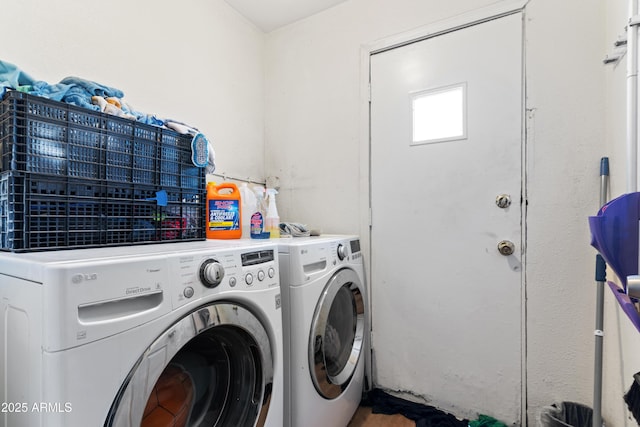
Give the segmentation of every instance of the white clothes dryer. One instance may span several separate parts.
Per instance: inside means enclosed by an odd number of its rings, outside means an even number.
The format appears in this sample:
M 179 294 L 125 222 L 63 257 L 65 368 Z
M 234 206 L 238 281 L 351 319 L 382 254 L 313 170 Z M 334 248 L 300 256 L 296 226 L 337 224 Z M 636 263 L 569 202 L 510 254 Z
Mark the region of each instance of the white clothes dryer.
M 170 244 L 0 255 L 0 342 L 5 343 L 0 352 L 0 400 L 5 406 L 0 414 L 1 427 L 144 427 L 148 425 L 203 426 L 254 426 L 281 427 L 283 423 L 283 345 L 277 246 L 267 241 L 236 240 L 191 242 Z
M 341 427 L 347 425 L 360 403 L 364 387 L 364 373 L 366 341 L 366 290 L 362 256 L 358 236 L 320 236 L 305 238 L 281 239 L 278 247 L 281 277 L 285 358 L 285 427 Z

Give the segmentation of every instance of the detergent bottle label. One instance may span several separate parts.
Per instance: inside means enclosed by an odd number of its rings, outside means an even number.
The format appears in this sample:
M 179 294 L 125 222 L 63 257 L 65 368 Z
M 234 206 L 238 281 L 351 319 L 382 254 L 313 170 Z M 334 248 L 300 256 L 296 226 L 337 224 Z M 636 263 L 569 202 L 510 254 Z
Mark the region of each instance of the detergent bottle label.
M 260 212 L 256 212 L 252 214 L 250 221 L 250 231 L 251 235 L 260 235 L 263 233 L 264 227 L 264 222 L 262 214 Z
M 217 200 L 213 199 L 209 200 L 208 213 L 208 228 L 210 231 L 239 230 L 240 226 L 239 209 L 239 200 Z

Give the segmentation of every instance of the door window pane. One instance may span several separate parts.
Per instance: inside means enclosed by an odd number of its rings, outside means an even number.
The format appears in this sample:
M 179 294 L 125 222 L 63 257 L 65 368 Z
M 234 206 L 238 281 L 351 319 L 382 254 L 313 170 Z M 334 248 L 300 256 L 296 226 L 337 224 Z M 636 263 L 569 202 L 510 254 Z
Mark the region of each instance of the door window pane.
M 332 377 L 339 375 L 346 365 L 351 354 L 355 339 L 357 316 L 354 299 L 352 293 L 347 284 L 342 287 L 337 293 L 331 306 L 324 335 L 323 349 L 327 372 Z
M 413 134 L 412 145 L 466 138 L 466 83 L 412 94 L 413 126 Z

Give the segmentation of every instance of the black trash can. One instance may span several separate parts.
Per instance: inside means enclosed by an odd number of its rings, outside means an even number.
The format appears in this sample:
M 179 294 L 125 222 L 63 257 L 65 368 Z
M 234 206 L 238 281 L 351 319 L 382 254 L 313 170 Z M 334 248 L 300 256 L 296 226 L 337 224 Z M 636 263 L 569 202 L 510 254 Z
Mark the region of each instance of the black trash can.
M 541 427 L 592 427 L 592 422 L 593 412 L 592 408 L 582 404 L 573 402 L 563 402 L 550 405 L 543 408 L 540 417 Z

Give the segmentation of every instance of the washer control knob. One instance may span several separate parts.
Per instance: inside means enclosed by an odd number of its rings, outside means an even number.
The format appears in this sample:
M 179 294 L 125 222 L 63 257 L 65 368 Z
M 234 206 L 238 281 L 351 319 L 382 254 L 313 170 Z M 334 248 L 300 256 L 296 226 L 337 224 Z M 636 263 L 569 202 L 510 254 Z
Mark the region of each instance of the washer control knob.
M 257 276 L 259 281 L 263 281 L 265 278 L 265 272 L 263 270 L 259 270 Z
M 235 286 L 237 282 L 236 278 L 234 277 L 230 277 L 229 280 L 229 286 L 231 287 L 235 287 Z
M 202 263 L 200 270 L 200 278 L 204 286 L 210 288 L 214 288 L 218 286 L 222 281 L 225 273 L 224 268 L 217 260 L 213 259 L 207 259 Z
M 342 244 L 339 244 L 337 248 L 337 255 L 339 259 L 341 261 L 345 259 L 347 255 L 347 251 L 346 247 Z
M 189 298 L 193 297 L 194 293 L 194 290 L 190 285 L 183 290 L 183 293 L 184 297 Z
M 271 266 L 268 270 L 268 274 L 269 278 L 273 278 L 275 275 L 275 269 L 272 267 Z
M 247 285 L 251 286 L 253 283 L 254 278 L 252 274 L 251 273 L 247 273 L 245 277 L 245 281 Z

